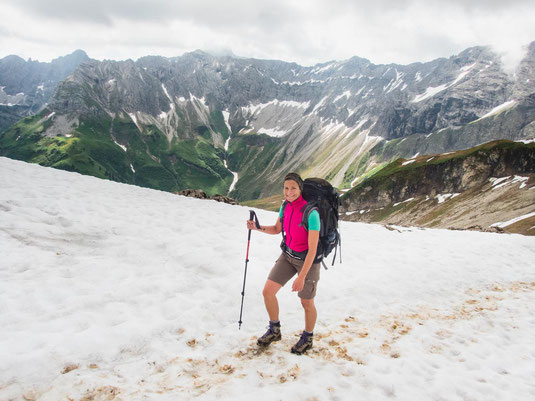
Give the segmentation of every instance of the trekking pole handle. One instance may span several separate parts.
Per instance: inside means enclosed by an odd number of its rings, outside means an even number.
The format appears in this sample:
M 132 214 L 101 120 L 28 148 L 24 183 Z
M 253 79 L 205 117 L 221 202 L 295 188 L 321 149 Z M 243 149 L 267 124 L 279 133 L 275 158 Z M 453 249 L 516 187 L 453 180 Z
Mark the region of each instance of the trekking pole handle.
M 250 210 L 250 220 L 253 220 L 253 218 L 257 229 L 261 229 L 261 227 L 258 218 L 256 214 L 253 210 Z

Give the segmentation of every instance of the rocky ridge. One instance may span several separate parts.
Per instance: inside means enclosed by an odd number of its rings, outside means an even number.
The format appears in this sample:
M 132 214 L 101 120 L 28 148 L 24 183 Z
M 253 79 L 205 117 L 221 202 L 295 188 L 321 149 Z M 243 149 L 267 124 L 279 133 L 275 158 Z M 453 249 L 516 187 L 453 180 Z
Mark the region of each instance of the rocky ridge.
M 421 156 L 407 160 L 403 159 L 396 160 L 364 180 L 342 197 L 341 215 L 343 219 L 352 221 L 377 222 L 396 225 L 460 229 L 475 229 L 485 231 L 504 231 L 535 235 L 535 142 L 528 143 L 505 141 L 495 141 L 467 150 L 453 153 Z

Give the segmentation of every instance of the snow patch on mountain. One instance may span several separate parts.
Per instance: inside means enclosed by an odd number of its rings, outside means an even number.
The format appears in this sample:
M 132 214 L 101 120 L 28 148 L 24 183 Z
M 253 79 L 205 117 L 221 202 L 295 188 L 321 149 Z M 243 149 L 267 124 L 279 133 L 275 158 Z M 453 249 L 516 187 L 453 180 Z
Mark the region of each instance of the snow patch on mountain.
M 239 175 L 238 173 L 233 171 L 228 167 L 228 163 L 226 157 L 224 160 L 224 167 L 228 169 L 233 175 L 233 181 L 230 186 L 228 191 L 227 194 L 228 195 L 233 191 L 239 179 Z M 224 148 L 226 153 L 227 152 L 228 152 L 230 140 L 231 139 L 230 135 L 225 142 Z M 222 113 L 226 113 L 227 117 L 226 116 L 227 120 L 225 121 L 228 121 L 228 112 L 224 112 Z M 229 133 L 230 131 L 230 126 L 229 128 Z
M 535 212 L 532 212 L 507 221 L 505 222 L 500 222 L 492 224 L 491 227 L 495 227 L 504 228 L 508 226 L 516 223 L 525 219 L 535 216 Z
M 173 100 L 169 94 L 167 90 L 167 89 L 163 83 L 162 82 L 161 86 L 165 94 L 170 101 L 171 102 L 173 102 Z
M 498 178 L 492 177 L 488 180 L 492 183 L 492 189 L 495 190 L 503 187 L 507 185 L 511 185 L 513 184 L 520 183 L 519 189 L 524 189 L 527 185 L 527 181 L 529 181 L 530 177 L 525 177 L 514 175 L 516 176 L 509 176 Z
M 512 100 L 505 102 L 495 107 L 490 111 L 481 117 L 477 120 L 475 121 L 478 121 L 500 113 L 516 106 L 518 102 L 515 100 Z
M 413 103 L 417 103 L 432 97 L 441 92 L 453 86 L 459 82 L 466 77 L 466 76 L 472 69 L 476 64 L 476 63 L 470 65 L 462 67 L 460 70 L 461 72 L 453 82 L 446 84 L 440 85 L 436 87 L 428 87 L 424 93 L 416 96 L 411 102 Z
M 137 117 L 135 113 L 127 113 L 138 129 L 140 133 L 141 131 L 142 133 L 142 128 L 138 121 Z
M 287 131 L 280 130 L 273 128 L 260 128 L 258 131 L 259 134 L 264 134 L 268 135 L 272 137 L 281 137 L 287 134 Z
M 26 98 L 25 94 L 21 92 L 16 94 L 17 95 L 8 95 L 4 90 L 5 86 L 0 86 L 0 105 L 2 106 L 6 106 L 10 107 L 24 104 Z
M 275 99 L 269 102 L 255 105 L 251 104 L 247 106 L 242 107 L 242 110 L 247 114 L 252 115 L 256 114 L 264 109 L 269 106 L 274 106 L 296 108 L 306 110 L 310 105 L 309 101 L 305 102 L 301 102 L 285 100 L 282 101 L 277 99 Z
M 326 96 L 324 96 L 315 106 L 312 111 L 313 114 L 315 114 L 318 109 L 323 106 L 329 97 L 328 95 Z
M 396 78 L 391 80 L 388 85 L 383 87 L 383 91 L 387 93 L 389 93 L 393 91 L 397 88 L 402 84 L 404 83 L 403 80 L 404 75 L 405 77 L 405 73 L 401 72 L 399 72 L 396 68 Z
M 440 204 L 446 201 L 454 198 L 460 195 L 460 193 L 449 193 L 445 194 L 439 194 L 435 197 L 437 200 L 439 204 Z
M 112 135 L 112 139 L 114 143 L 118 146 L 125 152 L 127 152 L 127 150 L 126 146 L 123 145 L 116 141 L 116 140 Z
M 222 112 L 224 119 L 224 121 L 229 133 L 229 138 L 232 131 L 229 123 L 230 113 L 226 110 L 222 111 Z M 228 150 L 228 138 L 225 147 L 226 145 L 225 150 Z
M 345 97 L 347 99 L 351 97 L 351 92 L 348 90 L 343 93 L 335 98 L 333 102 L 335 103 L 339 100 Z

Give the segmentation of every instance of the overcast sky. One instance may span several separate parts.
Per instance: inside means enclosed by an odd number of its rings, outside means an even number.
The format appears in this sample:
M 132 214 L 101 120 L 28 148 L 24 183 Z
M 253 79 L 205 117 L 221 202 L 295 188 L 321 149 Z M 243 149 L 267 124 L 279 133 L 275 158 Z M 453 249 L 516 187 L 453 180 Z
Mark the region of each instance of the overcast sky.
M 454 55 L 471 46 L 490 45 L 504 54 L 505 61 L 512 65 L 522 56 L 521 47 L 535 40 L 535 0 L 277 0 L 271 1 L 235 0 L 2 0 L 0 4 L 0 58 L 10 54 L 46 61 L 82 48 L 91 58 L 120 60 L 148 55 L 178 56 L 196 49 L 212 51 L 230 51 L 239 56 L 290 61 L 306 65 L 358 56 L 366 58 L 377 64 L 391 62 L 405 64 Z

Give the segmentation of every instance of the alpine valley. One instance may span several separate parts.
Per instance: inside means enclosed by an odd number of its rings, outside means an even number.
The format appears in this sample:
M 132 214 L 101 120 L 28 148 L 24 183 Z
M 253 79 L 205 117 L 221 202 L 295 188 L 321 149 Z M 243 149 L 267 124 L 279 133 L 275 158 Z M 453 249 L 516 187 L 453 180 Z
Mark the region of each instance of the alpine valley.
M 520 143 L 535 138 L 535 42 L 531 42 L 514 74 L 507 73 L 499 56 L 488 47 L 469 48 L 457 55 L 424 63 L 379 65 L 358 57 L 306 67 L 294 63 L 212 55 L 198 50 L 175 58 L 149 56 L 133 61 L 95 61 L 78 51 L 67 57 L 71 70 L 57 61 L 46 66 L 53 79 L 37 74 L 28 78 L 31 63 L 12 56 L 0 60 L 0 118 L 0 155 L 117 181 L 174 192 L 189 188 L 204 190 L 208 195 L 225 194 L 242 201 L 265 198 L 280 192 L 280 180 L 289 171 L 297 171 L 305 177 L 318 176 L 329 180 L 340 190 L 362 191 L 362 182 L 382 170 L 393 172 L 392 162 L 400 168 L 404 160 L 415 160 L 413 167 L 422 165 L 421 155 L 435 155 L 466 150 L 500 139 Z M 350 192 L 343 197 L 347 213 L 360 209 L 376 209 L 405 200 L 397 197 L 372 201 L 366 197 L 367 205 L 359 207 Z M 503 167 L 502 174 L 524 174 L 519 170 Z M 23 93 L 40 93 L 39 102 Z M 490 171 L 485 183 L 493 177 Z M 426 194 L 410 189 L 410 193 Z

